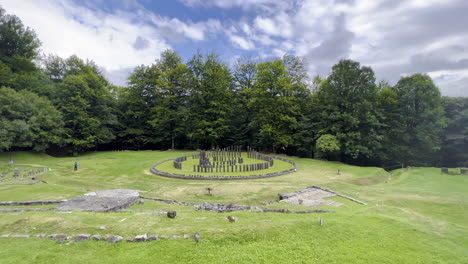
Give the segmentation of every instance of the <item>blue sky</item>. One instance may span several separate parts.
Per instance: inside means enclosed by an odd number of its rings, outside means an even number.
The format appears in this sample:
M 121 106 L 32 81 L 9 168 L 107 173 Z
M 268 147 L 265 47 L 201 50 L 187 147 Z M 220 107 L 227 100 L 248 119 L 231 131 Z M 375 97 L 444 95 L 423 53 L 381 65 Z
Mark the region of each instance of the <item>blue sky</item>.
M 103 0 L 88 1 L 67 0 L 0 0 L 0 4 L 8 13 L 18 15 L 25 25 L 34 29 L 42 43 L 43 54 L 53 53 L 65 58 L 76 53 L 80 58 L 94 60 L 113 83 L 123 85 L 129 73 L 138 65 L 153 63 L 165 49 L 174 49 L 187 61 L 198 49 L 205 53 L 216 51 L 227 64 L 233 64 L 239 57 L 248 55 L 259 60 L 264 60 L 288 54 L 297 55 L 305 60 L 310 78 L 318 74 L 326 78 L 332 65 L 345 58 L 353 59 L 374 69 L 378 80 L 384 79 L 394 83 L 402 76 L 417 73 L 425 73 L 432 77 L 445 95 L 468 95 L 468 15 L 468 1 L 460 0 L 255 0 Z

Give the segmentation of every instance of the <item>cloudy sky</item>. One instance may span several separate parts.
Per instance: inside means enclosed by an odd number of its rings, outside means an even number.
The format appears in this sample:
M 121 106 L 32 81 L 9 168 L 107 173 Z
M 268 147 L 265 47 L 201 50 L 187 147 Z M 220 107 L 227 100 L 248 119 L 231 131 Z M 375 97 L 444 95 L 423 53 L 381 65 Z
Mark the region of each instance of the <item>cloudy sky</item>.
M 226 63 L 231 63 L 241 56 L 247 55 L 261 59 L 267 59 L 287 53 L 303 57 L 307 63 L 310 76 L 318 74 L 324 77 L 329 73 L 332 65 L 344 58 L 350 58 L 373 68 L 378 80 L 384 79 L 393 84 L 402 76 L 419 72 L 429 74 L 446 96 L 468 95 L 468 1 L 464 0 L 243 0 L 102 0 L 88 1 L 66 0 L 0 0 L 0 4 L 8 13 L 18 15 L 25 25 L 34 29 L 42 43 L 42 50 L 45 54 L 52 53 L 65 57 L 75 54 L 84 59 L 94 60 L 114 84 L 124 85 L 128 74 L 135 66 L 154 62 L 162 51 L 169 48 L 175 50 L 187 61 L 198 49 L 204 52 L 216 51 Z

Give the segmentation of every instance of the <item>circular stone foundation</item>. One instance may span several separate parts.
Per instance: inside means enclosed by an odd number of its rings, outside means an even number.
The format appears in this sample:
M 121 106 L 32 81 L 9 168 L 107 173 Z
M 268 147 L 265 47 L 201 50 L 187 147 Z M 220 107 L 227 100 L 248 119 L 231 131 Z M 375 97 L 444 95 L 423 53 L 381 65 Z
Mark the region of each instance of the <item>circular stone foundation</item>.
M 152 173 L 160 176 L 172 178 L 196 180 L 240 180 L 257 179 L 280 176 L 294 172 L 298 169 L 296 165 L 292 160 L 277 156 L 270 156 L 273 160 L 272 164 L 274 165 L 265 169 L 256 169 L 245 171 L 239 167 L 242 166 L 248 166 L 257 164 L 265 161 L 252 158 L 257 156 L 243 152 L 239 157 L 244 157 L 245 163 L 241 165 L 234 165 L 227 169 L 215 168 L 212 166 L 199 171 L 198 164 L 195 158 L 191 158 L 186 156 L 162 161 L 154 165 L 150 170 Z

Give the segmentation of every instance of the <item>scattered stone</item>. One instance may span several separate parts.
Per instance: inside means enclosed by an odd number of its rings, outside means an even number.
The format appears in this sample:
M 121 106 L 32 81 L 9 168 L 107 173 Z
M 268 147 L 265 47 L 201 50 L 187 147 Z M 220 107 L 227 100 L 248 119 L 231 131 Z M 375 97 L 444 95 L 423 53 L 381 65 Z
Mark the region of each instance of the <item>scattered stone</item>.
M 183 238 L 186 239 L 190 238 L 191 237 L 187 234 L 184 234 Z
M 160 236 L 159 235 L 159 239 L 168 239 L 168 236 L 164 235 Z
M 171 238 L 175 240 L 181 239 L 181 236 L 175 236 L 175 235 Z
M 106 230 L 106 226 L 101 226 L 100 225 L 99 230 Z
M 138 203 L 141 205 L 143 205 L 145 201 L 144 199 L 140 199 Z
M 239 211 L 243 211 L 252 209 L 252 207 L 243 205 L 237 205 L 232 203 L 227 205 L 221 204 L 213 204 L 205 202 L 197 206 L 196 207 L 197 210 L 211 211 L 218 212 L 226 212 Z
M 93 235 L 92 234 L 91 239 L 97 241 L 101 239 L 101 235 L 95 234 L 97 235 Z
M 134 241 L 137 242 L 143 242 L 147 240 L 147 234 L 142 234 L 144 235 L 139 235 L 135 237 Z
M 68 236 L 65 234 L 59 234 L 61 235 L 57 235 L 55 238 L 55 241 L 59 243 L 63 243 L 66 240 L 68 240 Z
M 134 242 L 134 238 L 132 237 L 130 237 L 126 239 L 126 242 Z
M 50 234 L 48 237 L 49 239 L 54 240 L 57 235 L 58 234 Z
M 154 235 L 150 235 L 148 238 L 149 242 L 150 241 L 158 240 L 158 235 L 156 234 Z
M 81 242 L 89 240 L 91 236 L 90 234 L 80 234 L 76 236 L 75 239 L 76 242 Z
M 8 235 L 1 235 L 0 238 L 8 238 L 10 236 Z
M 123 222 L 126 221 L 127 218 L 124 218 L 119 221 L 119 222 Z
M 163 211 L 162 210 L 159 214 L 160 217 L 164 217 L 166 214 L 167 213 Z
M 10 235 L 10 238 L 28 238 L 31 236 L 29 235 Z
M 238 220 L 238 218 L 233 216 L 228 216 L 227 218 L 229 222 L 237 222 Z
M 101 240 L 106 241 L 112 236 L 108 234 L 107 234 L 103 236 L 102 235 Z
M 46 237 L 46 234 L 37 234 L 33 236 L 37 238 L 42 238 Z
M 167 214 L 168 217 L 171 218 L 175 218 L 176 216 L 176 211 L 168 211 Z
M 200 234 L 201 233 L 198 232 L 194 233 L 193 238 L 194 242 L 198 243 L 200 239 Z
M 117 235 L 114 235 L 110 236 L 107 240 L 108 243 L 113 243 L 111 244 L 117 243 L 123 240 L 123 237 Z

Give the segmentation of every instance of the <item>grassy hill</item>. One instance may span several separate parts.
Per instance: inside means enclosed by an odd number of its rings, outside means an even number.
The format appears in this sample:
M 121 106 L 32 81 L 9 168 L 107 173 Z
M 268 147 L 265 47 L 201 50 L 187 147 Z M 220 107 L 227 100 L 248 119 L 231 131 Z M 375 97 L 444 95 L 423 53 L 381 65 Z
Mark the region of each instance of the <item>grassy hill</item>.
M 18 234 L 63 233 L 75 235 L 82 233 L 132 236 L 147 233 L 171 236 L 201 232 L 201 242 L 197 244 L 190 240 L 168 240 L 143 243 L 125 243 L 111 244 L 101 241 L 61 244 L 45 239 L 0 238 L 1 263 L 147 263 L 363 263 L 468 263 L 468 176 L 441 174 L 438 168 L 414 168 L 394 171 L 390 174 L 380 168 L 350 166 L 345 164 L 307 159 L 291 158 L 299 166 L 296 173 L 268 179 L 241 181 L 192 181 L 164 178 L 149 173 L 149 168 L 159 161 L 191 153 L 176 151 L 142 151 L 138 152 L 104 152 L 90 153 L 74 158 L 55 158 L 42 154 L 24 153 L 0 154 L 0 172 L 8 169 L 8 159 L 10 155 L 15 159 L 15 167 L 31 168 L 38 165 L 50 167 L 51 171 L 37 177 L 46 183 L 30 185 L 0 184 L 0 201 L 51 199 L 67 199 L 90 191 L 117 188 L 137 189 L 142 196 L 193 202 L 232 203 L 250 205 L 256 205 L 277 199 L 278 192 L 291 192 L 312 185 L 318 185 L 364 201 L 368 205 L 360 205 L 339 197 L 330 198 L 344 204 L 339 207 L 322 206 L 321 209 L 333 209 L 336 213 L 316 214 L 292 214 L 244 212 L 218 213 L 195 211 L 193 207 L 173 205 L 147 200 L 143 205 L 134 205 L 130 209 L 143 209 L 148 211 L 101 213 L 73 212 L 69 214 L 50 211 L 11 213 L 0 213 L 0 234 Z M 173 209 L 179 213 L 175 219 L 167 219 L 150 210 Z M 281 203 L 272 205 L 276 208 L 295 209 L 300 207 Z M 239 222 L 229 223 L 225 219 L 229 214 L 239 217 Z M 80 165 L 78 172 L 72 172 L 75 159 Z M 319 216 L 325 221 L 324 227 L 317 224 Z M 208 187 L 213 189 L 213 196 L 205 195 Z M 99 230 L 100 225 L 105 225 L 107 230 Z

